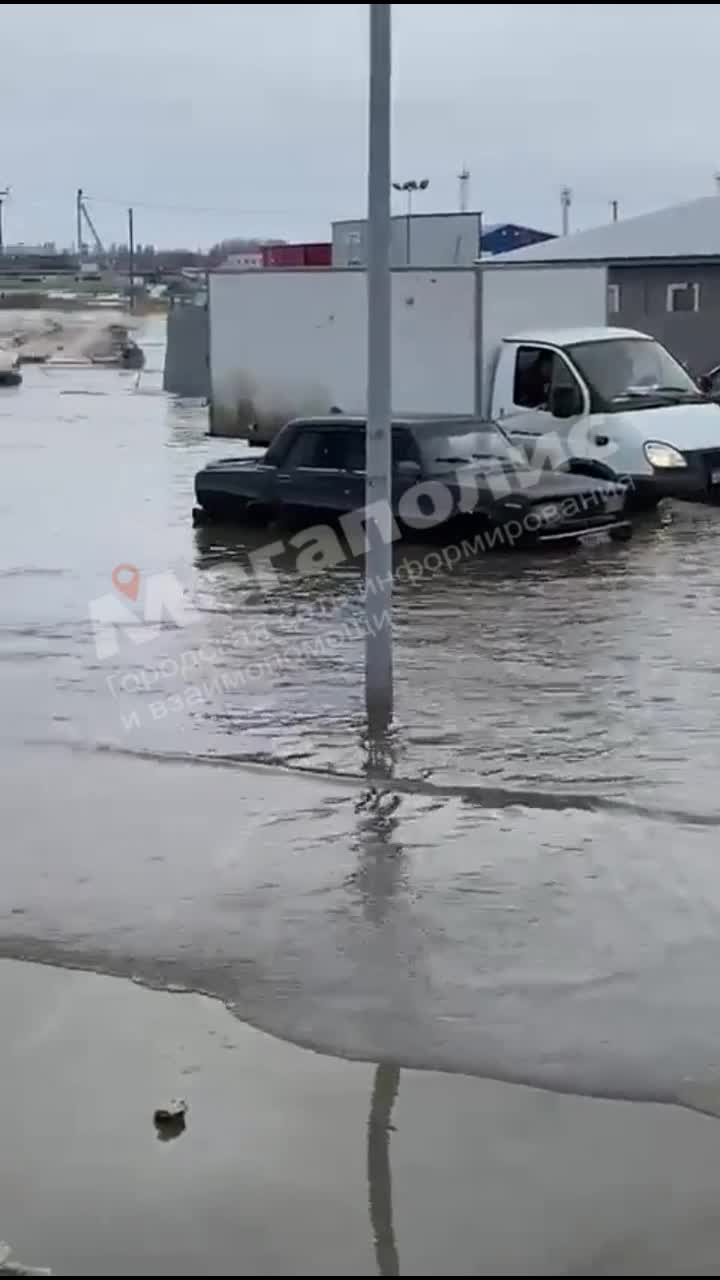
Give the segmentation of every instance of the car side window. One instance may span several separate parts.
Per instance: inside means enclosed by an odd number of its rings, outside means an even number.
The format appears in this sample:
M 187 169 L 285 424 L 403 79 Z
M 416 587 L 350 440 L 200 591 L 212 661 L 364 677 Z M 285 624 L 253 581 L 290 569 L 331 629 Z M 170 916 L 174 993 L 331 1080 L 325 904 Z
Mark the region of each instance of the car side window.
M 306 468 L 349 471 L 363 473 L 366 468 L 366 443 L 365 430 L 348 428 L 337 430 L 317 427 L 300 430 L 290 445 L 282 466 L 287 469 Z M 420 463 L 418 448 L 411 432 L 403 428 L 394 428 L 392 434 L 392 462 L 395 467 L 400 461 L 412 461 Z
M 343 433 L 343 456 L 342 467 L 348 471 L 357 472 L 364 472 L 366 467 L 366 449 L 365 430 L 354 428 Z
M 288 469 L 307 468 L 333 470 L 344 469 L 346 465 L 347 441 L 347 432 L 309 428 L 299 432 L 289 449 L 283 466 Z
M 342 464 L 347 471 L 364 472 L 366 468 L 366 437 L 364 429 L 352 429 L 344 433 L 343 455 L 344 459 Z M 410 431 L 400 427 L 394 427 L 392 431 L 392 465 L 396 467 L 399 462 L 406 461 L 420 462 L 420 457 L 416 443 Z
M 395 468 L 399 463 L 408 461 L 420 464 L 420 456 L 416 442 L 411 432 L 405 428 L 398 427 L 392 430 L 392 464 Z
M 314 466 L 314 459 L 318 450 L 320 433 L 318 431 L 307 430 L 299 431 L 290 445 L 282 466 L 289 468 Z

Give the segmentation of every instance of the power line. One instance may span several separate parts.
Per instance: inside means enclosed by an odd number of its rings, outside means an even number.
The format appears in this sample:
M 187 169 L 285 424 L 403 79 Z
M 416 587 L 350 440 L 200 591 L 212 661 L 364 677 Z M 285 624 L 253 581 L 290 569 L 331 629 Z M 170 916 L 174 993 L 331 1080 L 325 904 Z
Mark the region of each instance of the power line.
M 152 209 L 182 213 L 227 215 L 234 216 L 284 216 L 290 214 L 296 214 L 304 211 L 296 207 L 287 207 L 280 209 L 260 209 L 207 206 L 198 206 L 153 202 L 138 200 L 131 200 L 132 207 Z M 128 198 L 122 199 L 91 195 L 85 197 L 94 203 L 98 203 L 127 208 L 128 204 Z
M 136 200 L 126 197 L 121 198 L 115 197 L 97 196 L 84 191 L 84 199 L 89 203 L 100 204 L 122 208 L 126 211 L 128 207 L 174 212 L 182 214 L 210 214 L 236 216 L 295 216 L 303 214 L 312 215 L 315 211 L 296 206 L 271 209 L 236 208 L 224 206 L 199 206 Z M 14 200 L 18 207 L 38 208 L 45 205 L 49 199 L 67 202 L 69 192 L 58 189 L 46 191 L 40 196 L 34 188 L 34 194 Z

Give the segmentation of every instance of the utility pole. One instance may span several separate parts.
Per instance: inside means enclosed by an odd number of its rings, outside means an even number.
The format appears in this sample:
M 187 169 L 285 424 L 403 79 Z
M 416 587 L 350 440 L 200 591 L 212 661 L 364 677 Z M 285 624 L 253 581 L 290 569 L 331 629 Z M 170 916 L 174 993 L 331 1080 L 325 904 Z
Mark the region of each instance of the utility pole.
M 5 199 L 9 196 L 11 188 L 7 187 L 0 190 L 0 255 L 4 254 L 3 214 L 3 208 Z
M 367 413 L 366 436 L 366 677 L 365 682 L 368 728 L 371 736 L 380 736 L 389 728 L 393 716 L 392 605 L 391 416 L 391 221 L 390 198 L 391 77 L 391 3 L 370 3 L 369 8 L 369 126 L 367 284 Z
M 458 175 L 459 193 L 459 211 L 463 213 L 467 212 L 468 205 L 469 185 L 471 174 L 465 164 Z
M 572 199 L 572 191 L 568 186 L 562 188 L 560 197 L 561 201 L 562 217 L 562 232 L 563 236 L 567 236 L 569 232 L 569 216 Z
M 618 221 L 619 203 L 617 199 L 611 201 L 612 219 L 613 223 Z
M 83 189 L 79 188 L 76 194 L 76 237 L 78 261 L 81 264 L 83 255 L 82 228 L 82 217 Z
M 128 208 L 128 263 L 129 285 L 129 300 L 130 312 L 134 311 L 135 305 L 135 253 L 134 230 L 134 217 L 133 208 Z

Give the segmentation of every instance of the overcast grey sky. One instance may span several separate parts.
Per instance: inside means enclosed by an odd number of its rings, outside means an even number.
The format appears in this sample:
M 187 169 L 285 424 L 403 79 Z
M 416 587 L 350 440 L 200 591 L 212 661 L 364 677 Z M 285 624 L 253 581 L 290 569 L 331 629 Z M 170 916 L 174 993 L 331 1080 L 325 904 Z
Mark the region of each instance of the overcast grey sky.
M 232 234 L 327 239 L 331 220 L 363 213 L 365 194 L 367 5 L 5 4 L 2 36 L 0 185 L 13 187 L 5 213 L 8 240 L 72 239 L 74 191 L 80 185 L 99 201 L 93 207 L 100 232 L 107 241 L 124 237 L 124 205 L 135 203 L 138 238 L 158 243 L 202 245 Z M 399 178 L 428 176 L 431 184 L 418 209 L 457 208 L 457 173 L 464 162 L 471 170 L 471 207 L 482 207 L 488 220 L 510 220 L 557 229 L 561 185 L 574 188 L 573 224 L 578 227 L 606 221 L 612 197 L 627 214 L 710 193 L 719 164 L 717 51 L 720 46 L 720 7 L 713 5 L 438 5 L 395 4 L 393 173 Z

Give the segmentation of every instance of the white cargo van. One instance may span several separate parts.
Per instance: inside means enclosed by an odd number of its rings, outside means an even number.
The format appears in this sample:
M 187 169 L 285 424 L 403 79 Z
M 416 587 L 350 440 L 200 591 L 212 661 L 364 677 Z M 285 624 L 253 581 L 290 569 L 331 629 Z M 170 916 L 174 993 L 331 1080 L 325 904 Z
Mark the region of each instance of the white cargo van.
M 538 462 L 541 456 L 590 457 L 631 478 L 635 507 L 652 506 L 663 496 L 708 497 L 720 494 L 720 407 L 708 401 L 677 360 L 650 336 L 630 330 L 601 328 L 554 331 L 538 330 L 502 339 L 492 380 L 491 415 L 501 420 L 510 437 Z
M 672 354 L 647 334 L 608 326 L 607 270 L 600 265 L 513 264 L 507 261 L 454 269 L 399 269 L 392 272 L 393 322 L 393 409 L 396 414 L 473 414 L 500 419 L 513 440 L 536 458 L 590 458 L 631 480 L 636 505 L 652 505 L 662 496 L 720 497 L 720 407 L 706 398 Z M 364 270 L 353 269 L 228 271 L 211 274 L 209 286 L 209 331 L 212 433 L 243 436 L 265 444 L 290 417 L 327 413 L 334 408 L 357 414 L 366 411 L 366 298 Z

